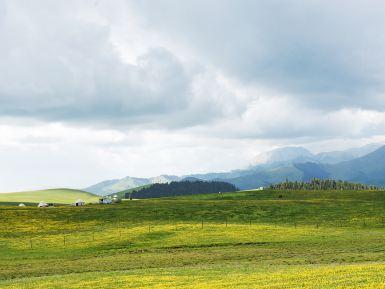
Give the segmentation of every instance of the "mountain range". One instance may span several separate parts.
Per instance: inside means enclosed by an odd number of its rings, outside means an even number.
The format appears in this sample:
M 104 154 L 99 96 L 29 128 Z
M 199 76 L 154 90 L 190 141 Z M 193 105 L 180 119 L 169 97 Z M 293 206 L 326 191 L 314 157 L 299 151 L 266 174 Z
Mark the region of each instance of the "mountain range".
M 323 152 L 316 154 L 314 154 L 305 148 L 301 147 L 286 147 L 280 148 L 261 154 L 256 157 L 255 164 L 275 164 L 294 163 L 305 162 L 309 161 L 319 163 L 325 163 L 332 164 L 350 160 L 352 159 L 361 157 L 367 154 L 372 152 L 382 146 L 381 144 L 377 144 L 369 144 L 361 147 L 346 149 L 347 150 L 337 151 Z
M 109 195 L 115 193 L 129 189 L 156 183 L 168 183 L 172 181 L 178 181 L 182 179 L 178 176 L 166 175 L 162 175 L 157 177 L 147 178 L 138 178 L 129 176 L 119 179 L 106 180 L 88 187 L 84 189 L 85 191 L 103 196 Z
M 83 190 L 100 195 L 107 195 L 137 187 L 157 183 L 166 183 L 188 179 L 192 179 L 224 181 L 233 184 L 240 189 L 251 189 L 284 181 L 285 179 L 303 181 L 313 178 L 328 178 L 344 180 L 380 186 L 385 186 L 385 147 L 378 144 L 371 144 L 361 147 L 353 148 L 341 151 L 324 152 L 315 154 L 302 147 L 286 147 L 280 148 L 258 155 L 253 165 L 246 169 L 217 173 L 194 174 L 182 176 L 167 175 L 163 175 L 151 178 L 137 178 L 128 176 L 120 179 L 107 180 L 88 187 Z

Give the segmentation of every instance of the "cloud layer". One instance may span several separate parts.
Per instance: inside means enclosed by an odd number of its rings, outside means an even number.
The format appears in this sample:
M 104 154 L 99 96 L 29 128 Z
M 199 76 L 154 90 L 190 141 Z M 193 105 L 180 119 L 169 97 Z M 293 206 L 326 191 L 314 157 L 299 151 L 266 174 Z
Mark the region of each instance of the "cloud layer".
M 385 25 L 385 20 L 382 12 L 385 7 L 382 1 L 309 1 L 305 2 L 297 0 L 285 1 L 236 1 L 232 0 L 186 1 L 160 0 L 162 1 L 136 1 L 136 6 L 140 11 L 146 24 L 152 28 L 182 43 L 194 51 L 207 62 L 211 62 L 223 71 L 247 83 L 256 83 L 281 93 L 287 94 L 317 108 L 333 109 L 349 107 L 376 109 L 385 104 L 384 86 L 385 68 L 385 38 L 380 28 Z
M 192 67 L 183 64 L 174 54 L 164 47 L 153 46 L 145 47 L 136 57 L 134 63 L 126 63 L 112 39 L 114 27 L 109 22 L 105 23 L 107 16 L 102 15 L 99 8 L 92 5 L 79 5 L 75 2 L 65 5 L 53 5 L 48 1 L 41 4 L 45 9 L 41 10 L 39 6 L 22 4 L 19 2 L 9 1 L 3 3 L 3 11 L 1 31 L 3 45 L 0 49 L 0 61 L 2 65 L 0 72 L 0 100 L 3 104 L 0 108 L 0 115 L 28 117 L 51 121 L 104 123 L 113 126 L 139 124 L 154 124 L 176 127 L 209 121 L 231 111 L 225 101 L 218 101 L 218 91 L 225 100 L 230 93 L 218 84 L 214 73 L 210 73 L 203 65 L 197 64 Z M 195 116 L 200 110 L 206 112 L 201 118 Z M 70 11 L 76 6 L 81 10 L 74 14 Z M 237 107 L 238 100 L 233 98 L 233 108 Z
M 2 64 L 0 71 L 0 115 L 29 117 L 51 121 L 102 123 L 113 126 L 121 125 L 146 124 L 168 127 L 183 127 L 242 116 L 263 93 L 269 92 L 264 99 L 269 103 L 269 94 L 301 103 L 302 109 L 333 111 L 345 109 L 358 109 L 382 111 L 385 106 L 384 82 L 385 76 L 385 38 L 379 28 L 385 25 L 380 8 L 385 8 L 380 1 L 371 1 L 370 5 L 357 1 L 349 2 L 349 8 L 339 3 L 288 1 L 208 1 L 117 1 L 113 3 L 102 1 L 71 1 L 57 5 L 47 1 L 32 4 L 3 0 L 0 9 L 0 31 L 3 44 L 0 48 L 0 60 Z
M 39 179 L 37 186 L 71 185 L 80 187 L 103 178 L 128 175 L 143 176 L 162 173 L 183 173 L 230 169 L 248 165 L 259 151 L 276 146 L 295 144 L 328 151 L 340 143 L 346 146 L 382 139 L 385 132 L 385 67 L 384 4 L 380 1 L 319 1 L 185 0 L 134 1 L 126 0 L 36 1 L 0 0 L 0 128 L 2 135 L 0 142 L 0 169 L 4 190 L 18 188 L 18 180 L 21 176 L 24 183 L 20 188 L 31 187 Z M 31 172 L 39 158 L 42 164 Z M 52 166 L 62 167 L 57 172 L 50 170 Z M 43 184 L 47 176 L 53 182 Z

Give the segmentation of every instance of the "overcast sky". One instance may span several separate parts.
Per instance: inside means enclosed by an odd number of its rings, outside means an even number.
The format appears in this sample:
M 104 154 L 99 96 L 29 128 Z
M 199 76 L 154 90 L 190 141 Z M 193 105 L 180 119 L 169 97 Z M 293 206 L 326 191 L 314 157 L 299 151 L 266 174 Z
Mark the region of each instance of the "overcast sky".
M 247 167 L 260 152 L 287 145 L 304 146 L 316 152 L 346 148 L 373 142 L 385 142 L 385 5 L 383 1 L 331 1 L 217 0 L 85 1 L 77 0 L 55 1 L 0 0 L 0 192 L 51 187 L 66 187 L 81 188 L 102 180 L 130 175 L 147 177 L 162 174 L 181 174 L 228 170 Z

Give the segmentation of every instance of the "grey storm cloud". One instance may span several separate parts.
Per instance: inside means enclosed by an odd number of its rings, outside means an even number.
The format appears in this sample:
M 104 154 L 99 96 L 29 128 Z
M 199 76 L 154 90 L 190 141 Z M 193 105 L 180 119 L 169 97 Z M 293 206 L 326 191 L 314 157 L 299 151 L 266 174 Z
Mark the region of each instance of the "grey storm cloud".
M 207 122 L 223 114 L 221 104 L 206 106 L 210 101 L 210 95 L 205 96 L 193 95 L 194 82 L 204 72 L 204 68 L 196 70 L 188 70 L 171 51 L 163 47 L 151 47 L 141 52 L 134 64 L 124 62 L 120 56 L 118 51 L 110 41 L 111 35 L 110 27 L 71 11 L 76 7 L 84 9 L 76 0 L 67 4 L 59 3 L 55 4 L 51 1 L 41 1 L 39 7 L 28 2 L 16 1 L 0 1 L 0 36 L 1 40 L 0 51 L 0 116 L 30 117 L 51 121 L 87 121 L 118 125 L 137 123 L 162 123 L 167 126 L 181 126 Z M 93 8 L 94 1 L 81 1 L 88 4 Z M 197 113 L 203 110 L 207 112 L 197 117 Z
M 96 1 L 0 1 L 0 116 L 29 117 L 50 121 L 95 122 L 109 125 L 152 124 L 170 127 L 192 126 L 243 115 L 257 95 L 242 99 L 218 81 L 210 69 L 230 79 L 236 79 L 238 88 L 261 87 L 276 95 L 291 98 L 304 109 L 335 111 L 345 108 L 356 108 L 383 111 L 385 103 L 385 36 L 379 27 L 385 27 L 384 6 L 381 1 L 280 1 L 222 0 Z M 121 6 L 118 25 L 132 22 L 130 18 L 133 14 L 143 29 L 132 33 L 140 33 L 145 30 L 163 40 L 142 50 L 134 63 L 124 61 L 112 40 L 110 17 L 97 22 L 90 14 L 91 9 L 99 9 L 98 14 L 109 13 L 103 8 Z M 183 52 L 195 61 L 192 69 L 183 59 Z
M 161 0 L 159 1 L 133 1 L 146 23 L 155 30 L 160 31 L 194 49 L 206 61 L 212 62 L 229 74 L 247 83 L 257 83 L 279 92 L 287 94 L 311 106 L 323 109 L 337 109 L 343 107 L 360 107 L 372 109 L 382 109 L 381 105 L 385 105 L 385 53 L 385 35 L 380 27 L 385 27 L 385 18 L 383 13 L 385 6 L 384 1 L 304 1 L 300 0 L 278 1 L 231 0 L 191 1 Z
M 68 27 L 68 21 L 55 20 L 53 24 L 33 19 L 9 30 L 1 36 L 7 45 L 0 48 L 1 62 L 0 99 L 2 103 L 0 110 L 3 114 L 16 115 L 38 115 L 50 119 L 67 119 L 114 117 L 129 118 L 133 116 L 164 112 L 170 109 L 180 108 L 185 105 L 189 87 L 189 79 L 177 59 L 164 49 L 154 49 L 142 55 L 137 65 L 124 64 L 108 41 L 108 31 L 106 27 L 84 23 L 73 23 Z M 15 29 L 20 33 L 15 35 Z

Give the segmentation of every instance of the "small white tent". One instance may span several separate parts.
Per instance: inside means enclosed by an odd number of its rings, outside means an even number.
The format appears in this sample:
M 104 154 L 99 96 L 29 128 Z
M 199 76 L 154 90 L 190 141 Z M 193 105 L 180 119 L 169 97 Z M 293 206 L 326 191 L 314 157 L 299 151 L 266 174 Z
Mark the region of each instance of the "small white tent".
M 42 201 L 38 204 L 38 207 L 48 207 L 48 204 Z
M 112 202 L 113 201 L 109 198 L 104 197 L 104 198 L 99 199 L 99 203 L 102 204 L 111 204 Z
M 78 199 L 75 203 L 75 206 L 81 206 L 85 205 L 85 203 L 82 199 Z
M 112 198 L 112 202 L 115 203 L 120 203 L 121 201 L 121 199 L 116 195 L 115 194 Z
M 25 207 L 26 205 L 23 203 L 21 203 L 17 206 L 21 207 Z

